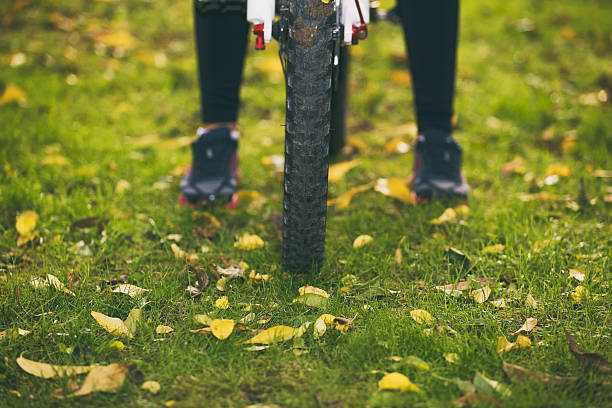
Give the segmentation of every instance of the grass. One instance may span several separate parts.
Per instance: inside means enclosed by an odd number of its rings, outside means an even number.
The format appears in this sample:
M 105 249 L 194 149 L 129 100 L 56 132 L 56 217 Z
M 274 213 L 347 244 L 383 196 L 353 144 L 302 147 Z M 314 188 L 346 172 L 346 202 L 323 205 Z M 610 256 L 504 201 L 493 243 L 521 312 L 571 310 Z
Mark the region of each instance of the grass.
M 612 169 L 612 110 L 605 96 L 612 93 L 611 40 L 612 7 L 604 1 L 567 2 L 463 2 L 456 106 L 460 118 L 456 135 L 465 150 L 465 173 L 471 185 L 470 213 L 459 222 L 434 226 L 429 223 L 446 208 L 441 204 L 411 206 L 370 191 L 356 195 L 347 211 L 329 211 L 326 262 L 318 273 L 284 275 L 280 263 L 280 240 L 276 220 L 282 210 L 282 187 L 260 159 L 283 152 L 284 89 L 274 50 L 249 55 L 245 70 L 241 130 L 242 188 L 258 191 L 267 200 L 262 206 L 245 202 L 234 212 L 210 208 L 222 225 L 215 237 L 206 240 L 193 232 L 205 222 L 177 204 L 179 176 L 169 176 L 175 168 L 189 163 L 189 148 L 180 142 L 198 127 L 198 99 L 189 2 L 100 2 L 52 0 L 11 12 L 9 2 L 0 6 L 4 19 L 0 29 L 0 90 L 14 83 L 27 93 L 27 103 L 0 105 L 0 329 L 31 329 L 31 335 L 1 340 L 0 391 L 7 406 L 61 406 L 73 403 L 50 396 L 58 387 L 69 393 L 68 379 L 40 379 L 24 373 L 14 361 L 22 352 L 29 359 L 57 364 L 122 363 L 162 385 L 157 396 L 140 389 L 138 379 L 130 379 L 117 393 L 99 393 L 80 398 L 79 406 L 159 406 L 173 399 L 176 407 L 271 405 L 319 407 L 445 406 L 464 394 L 453 379 L 471 380 L 478 371 L 509 386 L 511 397 L 494 396 L 508 406 L 605 406 L 610 400 L 609 377 L 580 366 L 568 348 L 563 330 L 570 331 L 585 350 L 612 358 L 609 289 L 612 245 L 609 179 L 595 177 L 597 169 Z M 411 155 L 385 156 L 383 146 L 392 137 L 410 138 L 402 125 L 413 121 L 410 87 L 391 81 L 394 72 L 405 70 L 400 28 L 382 22 L 354 52 L 349 120 L 352 135 L 365 141 L 369 148 L 359 154 L 360 165 L 329 189 L 331 197 L 381 177 L 408 177 Z M 320 341 L 305 333 L 306 355 L 295 356 L 290 341 L 258 353 L 243 350 L 248 333 L 235 333 L 223 342 L 209 335 L 192 334 L 194 313 L 239 320 L 246 315 L 245 305 L 260 304 L 253 312 L 268 323 L 250 325 L 256 329 L 314 321 L 323 311 L 289 304 L 305 283 L 326 289 L 332 297 L 324 312 L 355 319 L 353 328 L 343 335 L 331 329 Z M 201 296 L 191 299 L 184 290 L 197 279 L 194 268 L 173 256 L 167 234 L 181 234 L 180 248 L 199 255 L 199 266 L 206 269 L 246 261 L 255 271 L 273 276 L 262 287 L 232 279 L 226 292 L 231 308 L 216 311 L 212 303 L 222 295 L 212 282 Z M 516 298 L 505 310 L 442 294 L 432 287 L 471 278 L 493 278 L 491 299 Z M 134 339 L 122 351 L 108 346 L 115 337 L 101 329 L 89 315 L 92 310 L 123 319 L 137 306 L 143 306 L 143 319 Z M 570 385 L 510 381 L 502 370 L 502 360 L 559 376 L 576 376 Z M 540 330 L 529 333 L 533 346 L 497 355 L 497 339 L 518 329 L 527 317 L 537 317 Z M 372 370 L 404 372 L 422 391 L 418 393 L 380 392 Z M 40 215 L 35 241 L 17 247 L 16 215 L 30 208 Z M 409 316 L 412 309 L 426 309 L 438 323 L 452 327 L 458 335 L 430 335 Z M 77 294 L 35 290 L 28 281 L 52 273 Z M 119 279 L 151 290 L 144 301 L 109 292 L 110 283 Z M 132 34 L 135 42 L 124 47 L 102 47 L 91 38 L 103 32 Z M 267 242 L 263 249 L 246 252 L 233 247 L 236 235 L 257 233 Z M 585 270 L 588 297 L 577 303 L 569 295 L 579 283 L 567 275 L 570 268 Z M 567 165 L 572 173 L 553 185 L 538 185 L 551 164 Z M 502 176 L 500 166 L 518 155 L 524 157 L 527 175 Z M 389 357 L 416 355 L 431 366 L 424 372 Z M 89 215 L 105 221 L 104 228 L 72 228 L 73 221 Z M 545 191 L 560 196 L 558 201 L 522 201 L 519 194 Z M 341 278 L 352 273 L 361 285 L 343 297 Z M 375 241 L 357 251 L 351 247 L 354 238 L 369 233 Z M 469 264 L 448 254 L 447 247 L 460 248 L 469 258 Z M 154 334 L 157 324 L 171 325 L 176 331 L 167 335 Z M 20 51 L 26 63 L 12 68 L 8 62 Z M 502 253 L 483 253 L 483 248 L 495 244 L 505 245 Z M 447 363 L 443 353 L 458 353 L 460 363 Z M 524 304 L 529 293 L 538 301 L 535 308 Z M 117 193 L 119 180 L 129 181 L 129 188 Z M 398 247 L 404 255 L 399 266 L 393 257 Z

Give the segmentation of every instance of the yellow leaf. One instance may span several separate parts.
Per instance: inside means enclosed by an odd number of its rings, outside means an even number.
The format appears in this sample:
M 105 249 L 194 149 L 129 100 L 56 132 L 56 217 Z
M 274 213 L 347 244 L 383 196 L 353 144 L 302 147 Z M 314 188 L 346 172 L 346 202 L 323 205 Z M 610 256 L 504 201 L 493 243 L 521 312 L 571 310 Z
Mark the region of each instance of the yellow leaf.
M 399 200 L 403 202 L 408 203 L 414 204 L 414 199 L 404 180 L 396 177 L 392 177 L 390 178 L 382 178 L 378 179 L 374 188 L 377 191 L 385 195 Z
M 296 331 L 293 327 L 285 326 L 280 325 L 272 327 L 263 331 L 252 338 L 244 342 L 246 344 L 268 344 L 276 342 L 285 341 L 290 339 L 294 337 Z
M 452 208 L 447 208 L 439 217 L 431 220 L 430 223 L 436 225 L 449 222 L 455 220 L 457 216 L 457 215 L 456 211 Z
M 553 164 L 548 166 L 546 170 L 546 174 L 547 176 L 556 175 L 560 177 L 567 177 L 571 175 L 571 170 L 568 166 L 561 164 Z
M 360 248 L 372 242 L 374 238 L 369 235 L 360 235 L 354 240 L 353 245 L 354 248 Z
M 121 293 L 126 294 L 131 297 L 139 297 L 143 296 L 146 292 L 150 291 L 150 289 L 144 289 L 134 285 L 128 284 L 120 284 L 111 291 L 114 293 Z
M 264 246 L 264 241 L 258 236 L 254 234 L 244 234 L 234 243 L 234 247 L 245 250 L 252 250 L 260 248 Z
M 256 352 L 257 351 L 261 351 L 269 348 L 271 346 L 267 345 L 255 345 L 247 347 L 246 346 L 245 350 L 250 351 Z
M 378 388 L 381 390 L 397 390 L 403 392 L 407 391 L 418 392 L 420 391 L 418 387 L 414 384 L 404 375 L 400 373 L 396 372 L 391 373 L 387 374 L 378 382 Z
M 122 335 L 127 337 L 131 339 L 133 335 L 125 324 L 121 319 L 117 318 L 110 317 L 98 312 L 90 311 L 92 316 L 98 323 L 101 327 L 110 333 L 114 335 Z
M 457 215 L 467 215 L 470 213 L 470 209 L 469 206 L 465 204 L 462 204 L 454 208 L 455 211 Z
M 503 244 L 496 244 L 494 245 L 488 246 L 482 249 L 482 253 L 485 254 L 494 253 L 498 253 L 503 252 L 503 251 L 505 247 Z
M 148 380 L 150 381 L 146 381 L 141 385 L 141 389 L 145 390 L 149 392 L 154 395 L 158 393 L 161 388 L 160 384 L 156 381 L 154 381 Z
M 526 298 L 525 303 L 528 306 L 532 308 L 537 308 L 538 305 L 537 302 L 533 296 L 529 293 Z
M 491 293 L 491 289 L 489 286 L 485 286 L 481 288 L 470 292 L 470 297 L 477 303 L 481 304 L 485 302 L 489 297 Z
M 203 328 L 197 329 L 191 330 L 191 329 L 189 330 L 191 334 L 192 333 L 207 334 L 212 332 L 212 331 L 211 327 L 205 327 Z
M 190 254 L 181 249 L 177 244 L 173 243 L 171 245 L 171 249 L 176 259 L 185 259 L 191 261 L 195 260 L 199 257 L 198 256 L 197 254 Z
M 217 338 L 221 340 L 228 338 L 233 331 L 235 325 L 233 320 L 229 319 L 215 319 L 210 322 L 210 327 L 213 335 Z
M 516 347 L 515 343 L 513 343 L 509 342 L 505 336 L 501 336 L 498 340 L 496 349 L 498 353 L 501 353 L 509 351 Z
M 569 272 L 569 276 L 579 281 L 584 281 L 585 277 L 584 271 L 577 269 L 570 269 Z
M 298 289 L 299 294 L 301 295 L 310 294 L 314 294 L 325 298 L 329 298 L 329 294 L 324 290 L 319 288 L 308 285 L 307 286 L 303 286 Z
M 358 138 L 353 136 L 349 136 L 346 141 L 346 145 L 354 148 L 358 150 L 362 151 L 367 149 L 367 146 L 365 142 Z
M 424 323 L 431 324 L 433 321 L 431 314 L 424 310 L 420 309 L 415 309 L 417 310 L 412 310 L 410 313 L 411 316 L 417 323 L 422 324 Z
M 263 274 L 257 273 L 253 270 L 252 269 L 249 275 L 249 283 L 254 284 L 260 285 L 266 282 L 270 279 L 270 275 L 268 274 Z
M 138 322 L 140 321 L 141 317 L 141 309 L 139 308 L 133 308 L 128 315 L 124 322 L 130 333 L 135 333 L 137 328 Z
M 496 307 L 501 308 L 505 308 L 507 307 L 507 303 L 506 299 L 500 299 L 496 300 L 490 301 L 491 304 Z
M 328 323 L 330 325 L 334 323 L 335 316 L 328 314 L 323 314 L 318 317 L 314 324 L 313 334 L 315 338 L 323 336 L 326 331 Z
M 410 151 L 410 146 L 404 139 L 397 137 L 399 138 L 394 138 L 388 141 L 385 145 L 384 150 L 386 154 L 401 154 L 406 153 Z
M 394 258 L 397 265 L 401 265 L 402 261 L 402 252 L 401 248 L 397 248 L 394 255 Z
M 98 42 L 103 44 L 108 47 L 121 47 L 127 49 L 131 49 L 136 44 L 136 40 L 128 31 L 122 30 L 114 31 L 107 32 L 100 34 L 94 36 L 94 40 Z
M 21 235 L 27 235 L 35 229 L 38 218 L 38 214 L 30 209 L 19 214 L 16 221 L 16 226 L 17 232 Z
M 512 334 L 516 335 L 523 332 L 529 332 L 533 330 L 537 325 L 537 319 L 531 317 L 526 319 L 525 323 L 519 329 Z
M 22 246 L 31 241 L 37 236 L 37 232 L 35 231 L 24 235 L 19 235 L 16 243 L 18 247 Z
M 8 103 L 15 102 L 21 105 L 26 104 L 27 98 L 25 92 L 17 86 L 13 84 L 8 84 L 5 89 L 0 99 L 0 105 L 6 104 Z
M 115 188 L 115 192 L 118 194 L 121 194 L 127 190 L 131 187 L 131 185 L 127 180 L 123 180 L 123 179 L 118 181 Z
M 306 305 L 312 307 L 322 308 L 326 306 L 328 302 L 328 298 L 312 293 L 306 293 L 299 296 L 292 301 L 292 304 L 297 303 L 301 303 Z
M 56 378 L 76 375 L 89 372 L 94 366 L 66 366 L 54 365 L 33 361 L 22 357 L 22 355 L 16 359 L 17 364 L 26 372 L 32 375 L 43 378 Z
M 579 303 L 584 299 L 588 297 L 589 293 L 587 288 L 579 284 L 571 294 L 571 296 L 574 301 Z
M 193 319 L 194 323 L 204 325 L 211 325 L 209 324 L 213 321 L 212 320 L 208 315 L 204 314 L 197 314 L 193 316 Z
M 50 166 L 54 166 L 63 167 L 69 165 L 69 162 L 67 158 L 59 154 L 49 154 L 42 159 L 42 164 Z
M 390 77 L 390 81 L 395 84 L 398 85 L 407 86 L 411 84 L 412 83 L 410 74 L 407 70 L 403 69 L 401 70 L 395 70 L 391 72 Z
M 215 302 L 214 306 L 217 308 L 222 309 L 228 309 L 229 307 L 229 302 L 226 296 L 225 296 L 218 298 Z
M 353 160 L 349 161 L 343 162 L 329 166 L 329 172 L 328 179 L 330 183 L 335 183 L 341 180 L 344 175 L 353 168 L 359 165 L 359 160 Z
M 0 332 L 0 340 L 2 340 L 7 336 L 14 339 L 18 338 L 18 336 L 24 336 L 32 333 L 31 332 L 31 331 L 19 328 L 17 330 L 9 329 L 4 330 Z
M 456 363 L 460 361 L 460 358 L 458 354 L 456 353 L 444 353 L 444 355 L 443 355 L 446 361 L 450 363 Z
M 111 348 L 115 348 L 119 350 L 121 350 L 125 348 L 125 344 L 120 341 L 116 340 L 109 342 L 109 347 Z
M 414 367 L 424 371 L 428 371 L 430 368 L 429 364 L 424 361 L 418 357 L 416 356 L 408 356 L 402 360 L 406 364 Z
M 360 193 L 370 189 L 372 186 L 372 184 L 367 184 L 365 185 L 357 186 L 350 189 L 339 197 L 335 199 L 328 200 L 328 206 L 333 206 L 337 210 L 342 210 L 348 208 L 353 197 L 358 193 Z
M 174 330 L 172 327 L 160 324 L 160 325 L 157 326 L 155 331 L 156 331 L 157 334 L 167 334 L 173 332 Z
M 227 280 L 227 278 L 226 277 L 222 277 L 216 281 L 216 289 L 223 292 L 224 291 L 226 290 Z
M 116 363 L 106 366 L 97 366 L 93 367 L 85 379 L 80 389 L 70 396 L 80 396 L 87 395 L 93 392 L 100 391 L 113 391 L 122 386 L 128 372 L 128 367 Z
M 515 344 L 516 344 L 518 348 L 523 348 L 530 347 L 532 343 L 531 344 L 531 340 L 527 337 L 522 335 L 519 335 L 516 340 Z
M 522 175 L 526 173 L 525 164 L 525 159 L 517 155 L 513 160 L 502 165 L 500 170 L 503 175 L 508 176 L 513 174 L 517 174 Z
M 69 294 L 75 297 L 75 293 L 66 288 L 62 282 L 55 276 L 51 274 L 47 274 L 47 276 L 46 276 L 48 284 L 58 291 Z

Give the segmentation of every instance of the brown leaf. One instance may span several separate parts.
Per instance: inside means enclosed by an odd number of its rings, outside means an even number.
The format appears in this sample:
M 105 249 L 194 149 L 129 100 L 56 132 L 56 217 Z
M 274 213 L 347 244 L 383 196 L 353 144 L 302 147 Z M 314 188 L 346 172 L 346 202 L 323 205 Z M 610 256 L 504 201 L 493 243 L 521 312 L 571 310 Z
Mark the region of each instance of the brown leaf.
M 512 381 L 529 381 L 533 379 L 548 383 L 548 382 L 569 383 L 576 380 L 576 377 L 565 377 L 555 376 L 545 373 L 528 369 L 514 364 L 510 364 L 503 362 L 503 369 L 504 371 Z
M 526 173 L 525 164 L 525 159 L 517 155 L 513 160 L 502 165 L 500 169 L 501 173 L 506 176 L 509 176 L 513 174 L 517 174 L 522 175 Z
M 566 331 L 566 337 L 570 351 L 575 355 L 579 362 L 581 366 L 586 368 L 591 367 L 602 373 L 610 373 L 611 369 L 606 359 L 602 355 L 595 353 L 588 353 L 582 350 L 578 345 L 570 333 Z
M 119 388 L 125 380 L 128 369 L 126 366 L 114 363 L 107 366 L 99 366 L 93 367 L 85 379 L 80 389 L 70 396 L 81 396 L 89 394 L 96 391 L 113 391 Z

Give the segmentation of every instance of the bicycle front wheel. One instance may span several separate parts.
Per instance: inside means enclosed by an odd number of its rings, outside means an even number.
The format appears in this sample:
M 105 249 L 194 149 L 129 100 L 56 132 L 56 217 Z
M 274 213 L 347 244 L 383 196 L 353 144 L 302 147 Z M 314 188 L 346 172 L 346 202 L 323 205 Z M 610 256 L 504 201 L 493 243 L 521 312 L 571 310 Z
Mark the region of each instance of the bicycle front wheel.
M 334 22 L 333 2 L 325 3 L 320 0 L 294 0 L 289 2 L 289 33 L 287 43 L 287 70 L 284 190 L 284 202 L 282 258 L 285 269 L 295 272 L 306 270 L 321 264 L 324 255 L 327 202 L 328 155 L 329 151 L 332 56 L 332 26 Z

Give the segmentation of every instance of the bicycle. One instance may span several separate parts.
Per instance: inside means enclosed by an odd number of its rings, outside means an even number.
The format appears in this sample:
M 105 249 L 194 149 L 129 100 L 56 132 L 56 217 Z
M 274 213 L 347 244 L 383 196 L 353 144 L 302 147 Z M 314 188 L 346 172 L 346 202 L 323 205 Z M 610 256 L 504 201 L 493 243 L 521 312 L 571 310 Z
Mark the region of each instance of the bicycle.
M 301 271 L 322 264 L 325 244 L 328 182 L 328 153 L 338 153 L 344 145 L 346 129 L 345 122 L 347 99 L 348 71 L 350 56 L 347 45 L 357 44 L 368 36 L 367 28 L 370 21 L 385 15 L 371 8 L 368 0 L 247 0 L 247 20 L 252 23 L 256 50 L 265 50 L 265 43 L 274 38 L 279 42 L 279 53 L 286 83 L 286 111 L 282 257 L 283 266 L 290 271 Z

